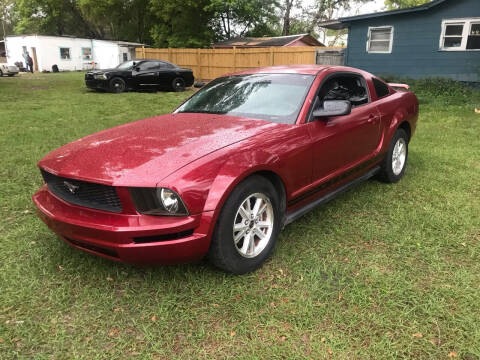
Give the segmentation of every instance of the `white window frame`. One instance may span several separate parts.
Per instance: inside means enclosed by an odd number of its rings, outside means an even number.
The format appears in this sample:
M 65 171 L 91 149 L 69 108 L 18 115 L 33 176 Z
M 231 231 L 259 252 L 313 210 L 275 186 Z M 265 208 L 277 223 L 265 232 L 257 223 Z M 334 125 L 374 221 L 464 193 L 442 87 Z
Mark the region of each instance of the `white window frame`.
M 367 53 L 378 54 L 388 54 L 392 53 L 393 46 L 394 32 L 394 26 L 388 25 L 385 26 L 371 27 L 368 28 L 368 37 L 367 41 L 366 48 Z M 389 48 L 388 51 L 374 51 L 370 50 L 370 45 L 372 41 L 380 41 L 378 40 L 371 40 L 371 36 L 372 30 L 381 30 L 383 29 L 391 29 Z M 385 41 L 387 40 L 383 40 L 381 41 Z
M 480 49 L 467 49 L 468 38 L 470 34 L 472 26 L 476 24 L 480 24 L 480 17 L 474 18 L 468 18 L 450 19 L 446 19 L 442 21 L 442 29 L 439 44 L 439 51 L 480 51 Z M 460 47 L 444 47 L 444 42 L 446 31 L 447 25 L 463 25 L 462 42 Z M 454 37 L 461 37 L 460 36 L 451 36 Z

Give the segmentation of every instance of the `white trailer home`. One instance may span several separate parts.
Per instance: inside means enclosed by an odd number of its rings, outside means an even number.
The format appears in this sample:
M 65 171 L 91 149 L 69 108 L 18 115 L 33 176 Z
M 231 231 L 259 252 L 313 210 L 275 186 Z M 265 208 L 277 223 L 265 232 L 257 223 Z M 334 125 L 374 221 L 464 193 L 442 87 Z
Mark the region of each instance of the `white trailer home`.
M 125 61 L 131 60 L 135 59 L 135 48 L 143 46 L 144 44 L 119 41 L 102 40 L 79 38 L 68 36 L 21 35 L 16 36 L 7 36 L 5 39 L 5 48 L 8 65 L 13 65 L 17 62 L 21 62 L 25 65 L 24 53 L 28 52 L 34 61 L 34 70 L 39 71 L 51 71 L 53 65 L 57 65 L 60 71 L 69 70 L 86 70 L 94 68 L 111 68 L 116 66 Z

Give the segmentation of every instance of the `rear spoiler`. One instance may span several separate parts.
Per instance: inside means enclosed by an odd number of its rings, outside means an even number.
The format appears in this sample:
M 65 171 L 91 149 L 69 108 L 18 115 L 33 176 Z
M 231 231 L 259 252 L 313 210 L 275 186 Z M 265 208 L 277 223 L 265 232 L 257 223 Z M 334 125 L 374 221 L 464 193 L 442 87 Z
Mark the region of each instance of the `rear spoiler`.
M 398 88 L 406 90 L 409 90 L 410 88 L 410 86 L 406 84 L 394 83 L 389 83 L 388 85 L 393 88 Z

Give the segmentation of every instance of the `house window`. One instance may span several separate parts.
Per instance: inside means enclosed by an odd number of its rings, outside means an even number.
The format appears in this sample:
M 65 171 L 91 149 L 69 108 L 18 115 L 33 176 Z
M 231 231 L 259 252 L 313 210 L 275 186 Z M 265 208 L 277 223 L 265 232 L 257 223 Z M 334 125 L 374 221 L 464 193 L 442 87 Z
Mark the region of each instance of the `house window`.
M 367 53 L 392 53 L 393 38 L 394 28 L 391 26 L 384 26 L 382 27 L 370 27 L 369 29 L 367 45 Z
M 69 60 L 71 59 L 70 48 L 61 47 L 60 50 L 60 58 L 63 60 Z
M 457 51 L 480 50 L 480 18 L 472 19 L 452 19 L 443 21 L 442 26 L 442 32 L 440 42 L 440 50 Z
M 82 59 L 85 60 L 92 60 L 92 55 L 91 48 L 82 48 Z

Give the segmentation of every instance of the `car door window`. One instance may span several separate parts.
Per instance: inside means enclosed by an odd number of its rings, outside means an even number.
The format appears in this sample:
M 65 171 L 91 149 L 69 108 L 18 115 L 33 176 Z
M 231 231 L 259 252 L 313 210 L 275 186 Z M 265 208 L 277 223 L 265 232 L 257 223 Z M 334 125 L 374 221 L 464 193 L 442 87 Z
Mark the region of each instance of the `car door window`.
M 159 64 L 155 62 L 146 62 L 139 65 L 139 71 L 149 71 L 158 70 L 159 68 Z
M 364 78 L 359 75 L 347 74 L 343 74 L 332 77 L 325 82 L 319 91 L 315 106 L 318 107 L 322 107 L 325 100 L 347 100 L 351 102 L 353 108 L 370 103 L 369 95 Z

